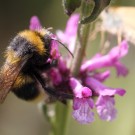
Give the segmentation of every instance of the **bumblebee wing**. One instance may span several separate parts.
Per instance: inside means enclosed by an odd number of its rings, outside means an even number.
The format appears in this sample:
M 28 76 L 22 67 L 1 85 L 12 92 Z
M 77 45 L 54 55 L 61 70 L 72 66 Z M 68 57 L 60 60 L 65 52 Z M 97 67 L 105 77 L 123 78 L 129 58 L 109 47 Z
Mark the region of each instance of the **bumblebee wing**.
M 11 89 L 16 79 L 22 68 L 23 68 L 27 61 L 30 57 L 26 57 L 20 60 L 20 61 L 13 64 L 7 64 L 3 65 L 5 66 L 2 71 L 0 77 L 0 103 L 4 103 L 3 102 L 5 99 L 7 95 Z

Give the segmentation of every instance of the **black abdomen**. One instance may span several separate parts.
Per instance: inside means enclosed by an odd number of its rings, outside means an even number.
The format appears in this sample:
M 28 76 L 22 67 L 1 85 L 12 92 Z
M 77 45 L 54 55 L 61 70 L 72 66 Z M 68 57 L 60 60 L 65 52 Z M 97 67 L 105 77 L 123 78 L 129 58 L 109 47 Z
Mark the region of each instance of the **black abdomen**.
M 15 88 L 14 87 L 13 92 L 17 97 L 28 101 L 29 100 L 33 100 L 39 96 L 40 92 L 36 86 L 36 84 L 34 83 L 25 83 L 27 84 L 23 84 L 21 87 Z
M 35 79 L 32 75 L 28 75 L 27 73 L 27 75 L 22 72 L 23 73 L 20 73 L 15 82 L 13 87 L 12 92 L 19 98 L 26 100 L 33 100 L 39 96 L 40 92 L 39 88 L 38 87 L 37 81 Z

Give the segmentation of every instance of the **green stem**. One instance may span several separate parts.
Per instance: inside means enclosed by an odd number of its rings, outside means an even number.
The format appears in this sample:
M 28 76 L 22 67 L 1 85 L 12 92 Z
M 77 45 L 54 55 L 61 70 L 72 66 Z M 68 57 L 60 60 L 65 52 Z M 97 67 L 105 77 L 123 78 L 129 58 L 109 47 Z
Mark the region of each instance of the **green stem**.
M 85 55 L 85 52 L 87 44 L 89 33 L 90 28 L 90 24 L 82 25 L 79 23 L 77 34 L 75 47 L 74 54 L 74 58 L 71 62 L 70 66 L 71 68 L 71 72 L 73 76 L 78 76 L 78 75 L 80 68 L 82 62 Z M 81 12 L 80 19 L 81 19 L 83 15 L 87 15 L 90 12 L 88 7 L 86 3 L 84 2 L 82 3 Z
M 79 72 L 82 61 L 85 55 L 85 52 L 87 44 L 89 33 L 90 28 L 90 24 L 85 24 L 87 25 L 84 25 L 80 28 L 82 28 L 81 40 L 79 36 L 80 34 L 79 32 L 77 39 L 79 40 L 75 43 L 77 44 L 75 50 L 75 57 L 72 62 L 71 69 L 72 74 L 75 76 L 77 76 Z
M 71 110 L 70 107 L 71 109 L 70 105 L 71 107 L 70 103 L 67 103 L 67 105 L 63 105 L 62 103 L 58 102 L 56 104 L 56 110 L 55 108 L 56 112 L 55 127 L 55 131 L 54 135 L 66 135 L 67 131 L 67 129 L 70 117 L 69 119 L 70 114 L 69 116 Z

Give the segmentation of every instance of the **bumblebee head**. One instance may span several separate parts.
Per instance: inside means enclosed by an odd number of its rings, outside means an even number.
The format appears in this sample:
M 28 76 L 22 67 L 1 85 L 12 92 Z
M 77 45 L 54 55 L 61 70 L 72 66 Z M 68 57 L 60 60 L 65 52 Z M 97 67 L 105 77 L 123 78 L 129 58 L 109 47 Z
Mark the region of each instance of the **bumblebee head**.
M 71 52 L 69 51 L 67 47 L 55 38 L 49 31 L 45 29 L 42 29 L 38 31 L 29 30 L 25 30 L 17 34 L 17 36 L 11 41 L 9 46 L 6 52 L 6 56 L 8 56 L 9 61 L 18 61 L 20 58 L 25 56 L 26 55 L 33 55 L 37 61 L 41 58 L 39 57 L 45 57 L 42 59 L 47 60 L 50 56 L 53 60 L 55 54 L 58 53 L 58 45 L 59 43 L 65 47 L 70 53 L 73 56 Z M 57 42 L 56 46 L 51 42 L 53 41 Z
M 49 30 L 53 29 L 51 28 L 45 29 L 43 28 L 38 31 L 40 34 L 41 36 L 42 34 L 42 38 L 43 36 L 45 40 L 44 41 L 44 42 L 46 46 L 46 49 L 47 47 L 50 51 L 54 49 L 55 46 L 56 48 L 55 44 L 53 47 L 52 45 L 54 44 L 50 41 L 54 41 L 58 43 L 56 44 L 59 44 L 63 46 L 70 54 L 73 58 L 74 57 L 72 53 L 67 47 L 68 46 L 66 46 L 56 38 L 56 36 L 52 34 Z

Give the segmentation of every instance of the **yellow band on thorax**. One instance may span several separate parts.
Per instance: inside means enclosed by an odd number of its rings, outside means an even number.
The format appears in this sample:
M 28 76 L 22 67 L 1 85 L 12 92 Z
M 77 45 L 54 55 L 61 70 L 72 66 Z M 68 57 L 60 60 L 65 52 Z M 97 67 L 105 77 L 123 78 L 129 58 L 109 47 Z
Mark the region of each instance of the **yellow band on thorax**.
M 45 50 L 43 41 L 41 39 L 36 33 L 36 32 L 30 30 L 26 30 L 24 31 L 19 33 L 19 37 L 20 36 L 25 39 L 29 42 L 36 48 L 40 55 L 44 54 L 46 50 Z

